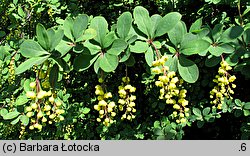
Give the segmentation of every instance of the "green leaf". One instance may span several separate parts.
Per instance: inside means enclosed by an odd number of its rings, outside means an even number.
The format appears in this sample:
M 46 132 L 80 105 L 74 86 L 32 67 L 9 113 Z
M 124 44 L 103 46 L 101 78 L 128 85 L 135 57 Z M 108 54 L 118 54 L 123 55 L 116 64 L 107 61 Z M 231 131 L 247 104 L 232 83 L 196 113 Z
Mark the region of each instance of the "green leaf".
M 102 46 L 100 47 L 104 47 L 104 40 L 106 35 L 108 31 L 108 24 L 104 17 L 100 16 L 96 16 L 98 17 L 94 17 L 91 21 L 90 26 L 90 28 L 94 28 L 92 29 L 96 30 L 96 34 L 97 34 L 95 38 L 94 39 Z
M 113 43 L 111 47 L 107 52 L 107 53 L 112 54 L 117 56 L 120 55 L 121 52 L 126 49 L 127 45 L 127 43 L 122 39 L 116 39 Z
M 15 4 L 15 6 L 18 2 L 18 0 L 13 0 L 13 4 Z
M 127 48 L 123 54 L 122 52 L 122 55 L 119 61 L 120 62 L 124 62 L 128 60 L 131 54 L 130 49 L 131 48 Z
M 77 56 L 74 61 L 73 65 L 75 70 L 80 71 L 82 71 L 88 69 L 96 60 L 100 55 L 99 54 L 95 56 L 91 55 L 89 51 L 84 51 L 84 52 Z
M 72 31 L 74 22 L 72 18 L 71 17 L 67 17 L 65 20 L 63 25 L 64 31 L 65 36 L 73 42 L 74 42 L 73 32 Z
M 197 121 L 197 126 L 198 128 L 202 128 L 203 127 L 205 122 L 203 121 Z
M 88 48 L 90 52 L 91 55 L 94 55 L 100 52 L 101 51 L 101 47 L 95 44 L 93 44 L 89 41 L 85 41 L 87 42 L 84 42 L 84 46 Z
M 105 52 L 104 56 L 99 57 L 101 58 L 100 61 L 100 67 L 103 71 L 108 72 L 114 71 L 117 67 L 118 65 L 118 58 L 117 56 L 106 53 Z
M 143 53 L 147 51 L 145 50 L 147 50 L 149 46 L 148 43 L 140 41 L 136 41 L 134 45 L 130 45 L 130 48 L 131 52 L 136 53 Z
M 160 125 L 160 121 L 155 121 L 154 124 L 154 128 L 160 128 L 161 126 Z
M 112 31 L 108 33 L 105 37 L 103 41 L 104 43 L 103 44 L 103 48 L 107 48 L 108 47 L 114 42 L 115 38 L 115 32 Z
M 238 38 L 239 37 L 243 34 L 244 30 L 241 26 L 234 26 L 229 28 L 223 32 L 219 41 L 225 43 L 231 42 Z
M 184 37 L 184 36 L 187 32 L 186 26 L 184 22 L 180 21 L 175 25 L 175 27 L 168 32 L 168 35 L 171 42 L 177 47 L 178 47 L 178 46 L 182 41 Z
M 245 102 L 244 109 L 250 109 L 250 102 L 247 102 L 246 104 Z
M 225 43 L 227 44 L 221 44 L 217 46 L 210 46 L 209 49 L 208 49 L 211 54 L 218 57 L 219 56 L 224 53 L 228 53 L 229 54 L 234 52 L 234 48 L 229 44 Z
M 30 91 L 31 91 L 30 84 L 31 80 L 30 79 L 26 79 L 24 82 L 23 87 L 25 92 Z
M 131 28 L 132 24 L 132 16 L 130 12 L 125 12 L 119 16 L 117 23 L 117 32 L 120 38 L 125 39 L 127 36 Z
M 189 30 L 189 32 L 196 32 L 200 30 L 202 25 L 202 18 L 197 19 L 194 23 L 193 22 Z
M 65 58 L 53 58 L 54 60 L 58 65 L 58 66 L 62 68 L 64 72 L 69 72 L 70 70 L 69 64 L 63 59 Z
M 245 116 L 249 116 L 250 114 L 250 110 L 243 110 L 244 117 Z
M 234 113 L 235 117 L 240 117 L 242 115 L 242 111 L 237 109 L 237 111 L 236 109 Z
M 84 114 L 88 114 L 89 113 L 91 109 L 86 107 L 85 107 L 82 112 Z
M 156 14 L 152 15 L 151 17 L 152 25 L 153 26 L 152 29 L 151 35 L 153 39 L 155 34 L 155 33 L 160 21 L 162 20 L 162 17 L 160 15 Z
M 156 135 L 160 136 L 164 135 L 163 131 L 159 128 L 155 128 L 154 131 L 154 135 Z
M 26 95 L 21 95 L 23 96 L 18 96 L 18 98 L 16 100 L 15 105 L 18 106 L 26 104 L 29 100 Z
M 217 57 L 212 55 L 209 55 L 206 59 L 205 61 L 205 65 L 208 67 L 213 67 L 217 65 L 217 64 L 221 62 L 221 57 Z
M 13 125 L 14 125 L 18 123 L 20 119 L 21 116 L 19 116 L 10 123 Z
M 24 11 L 23 11 L 22 7 L 18 6 L 18 15 L 20 15 L 23 19 L 26 15 Z
M 20 49 L 21 53 L 23 56 L 28 58 L 41 56 L 45 55 L 49 55 L 49 53 L 42 48 L 38 43 L 33 40 L 26 40 L 21 44 Z
M 243 106 L 240 104 L 242 104 L 241 100 L 237 99 L 235 99 L 235 104 L 240 107 Z
M 244 16 L 250 12 L 250 6 L 247 6 L 247 7 L 243 13 L 242 12 L 242 16 Z
M 38 42 L 45 50 L 49 50 L 50 46 L 50 42 L 51 42 L 49 38 L 48 33 L 44 26 L 43 25 L 39 23 L 38 25 L 37 23 L 36 30 L 36 34 Z
M 139 30 L 145 34 L 150 38 L 153 36 L 150 36 L 150 35 L 152 31 L 152 22 L 150 17 L 149 16 L 149 12 L 145 8 L 141 6 L 136 6 L 133 12 L 133 14 L 134 18 Z
M 0 60 L 4 60 L 6 56 L 10 55 L 10 53 L 9 53 L 7 48 L 4 46 L 0 46 Z
M 131 56 L 126 60 L 125 65 L 129 66 L 130 67 L 135 66 L 133 65 L 137 62 L 135 62 L 135 57 L 134 59 L 133 55 L 129 55 Z
M 51 69 L 49 76 L 49 81 L 52 88 L 55 88 L 56 84 L 57 84 L 59 71 L 59 66 L 56 64 L 55 63 Z
M 153 60 L 154 62 L 154 52 L 152 48 L 153 47 L 149 47 L 145 54 L 145 59 L 149 67 L 150 66 L 151 68 L 152 65 Z
M 195 115 L 199 117 L 202 116 L 200 109 L 197 108 L 193 108 L 192 110 L 194 114 Z
M 20 113 L 16 111 L 12 112 L 10 112 L 4 115 L 3 118 L 5 120 L 13 119 L 17 117 Z
M 189 55 L 197 54 L 204 51 L 208 49 L 210 45 L 210 43 L 204 40 L 200 39 L 195 39 L 197 40 L 192 40 L 188 42 L 183 42 L 181 43 L 181 47 L 180 51 L 182 54 Z
M 95 30 L 91 28 L 87 28 L 89 29 L 86 29 L 82 38 L 82 40 L 87 40 L 95 38 L 97 34 Z
M 29 123 L 29 117 L 28 117 L 25 115 L 21 115 L 20 120 L 24 126 L 27 126 Z
M 125 39 L 127 39 L 127 43 L 130 44 L 134 43 L 137 39 L 138 36 L 136 35 L 132 35 L 134 36 L 129 36 L 129 37 Z
M 4 31 L 0 31 L 0 38 L 4 37 L 6 34 Z
M 245 49 L 241 48 L 236 50 L 238 52 L 234 52 L 229 55 L 228 54 L 225 58 L 225 61 L 231 66 L 236 66 L 239 62 L 241 59 L 241 58 L 245 53 Z
M 88 19 L 89 20 L 87 15 L 85 14 L 81 14 L 83 15 L 78 15 L 74 21 L 73 25 L 72 29 L 73 27 L 73 35 L 76 40 L 81 36 L 82 36 L 84 31 L 87 27 L 88 23 Z
M 94 64 L 94 69 L 95 73 L 98 73 L 100 66 L 100 60 L 103 58 L 99 57 L 98 57 Z M 99 56 L 99 55 L 98 54 L 98 56 Z
M 61 56 L 63 56 L 71 50 L 73 46 L 71 45 L 70 44 L 70 43 L 64 40 L 59 41 L 61 42 L 54 48 L 59 52 L 60 52 Z
M 197 81 L 199 76 L 199 70 L 196 64 L 192 61 L 182 56 L 180 56 L 179 59 L 178 66 L 178 70 L 181 76 L 185 81 L 189 83 L 193 83 Z
M 165 62 L 165 66 L 168 66 L 170 71 L 175 71 L 176 73 L 178 66 L 178 59 L 176 55 L 172 56 L 173 55 L 166 55 L 168 56 L 168 60 Z
M 165 34 L 171 30 L 171 29 L 175 27 L 175 25 L 179 22 L 181 18 L 181 14 L 177 12 L 172 12 L 167 14 L 159 21 L 159 22 L 155 32 L 155 35 L 153 36 L 157 37 L 161 36 Z
M 249 44 L 250 42 L 250 28 L 247 28 L 244 32 L 243 36 L 244 38 L 245 43 L 246 41 L 246 44 Z
M 222 24 L 216 24 L 211 33 L 212 33 L 212 37 L 214 42 L 218 42 L 217 41 L 221 36 L 223 29 L 224 25 Z
M 49 33 L 49 37 L 51 42 L 50 47 L 49 46 L 50 51 L 54 50 L 54 49 L 61 41 L 64 35 L 64 33 L 62 29 L 58 29 L 60 30 L 54 31 L 54 29 L 52 34 Z
M 211 109 L 210 107 L 207 107 L 203 109 L 202 113 L 204 116 L 208 115 Z
M 42 57 L 34 57 L 29 59 L 22 63 L 17 67 L 15 71 L 16 75 L 20 74 L 31 68 L 33 65 L 39 65 L 41 64 L 48 59 L 49 56 L 46 56 Z
M 82 53 L 83 51 L 86 47 L 83 47 L 85 46 L 81 43 L 76 43 L 76 46 L 73 47 L 73 51 L 76 53 Z
M 0 111 L 0 115 L 3 116 L 7 114 L 8 112 L 8 110 L 4 108 L 1 108 Z

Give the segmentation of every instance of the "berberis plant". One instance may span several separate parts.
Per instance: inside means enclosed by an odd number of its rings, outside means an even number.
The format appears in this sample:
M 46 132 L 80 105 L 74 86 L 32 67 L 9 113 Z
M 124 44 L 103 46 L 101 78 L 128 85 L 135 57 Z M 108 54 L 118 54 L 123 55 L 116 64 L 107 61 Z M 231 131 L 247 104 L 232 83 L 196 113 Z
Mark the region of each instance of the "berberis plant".
M 137 2 L 147 7 L 138 6 L 134 1 L 123 1 L 119 4 L 110 1 L 106 11 L 120 10 L 108 18 L 101 16 L 98 12 L 93 16 L 84 6 L 91 3 L 74 1 L 62 2 L 58 0 L 46 1 L 34 1 L 20 2 L 13 0 L 13 2 L 5 1 L 0 2 L 1 23 L 0 42 L 0 139 L 184 139 L 189 137 L 189 133 L 195 132 L 195 127 L 213 130 L 214 126 L 222 120 L 229 120 L 236 134 L 232 139 L 248 139 L 250 135 L 250 102 L 241 102 L 250 100 L 244 93 L 250 93 L 245 84 L 249 78 L 250 25 L 249 20 L 250 2 L 232 0 L 228 6 L 237 13 L 229 16 L 224 12 L 214 11 L 215 7 L 223 7 L 229 3 L 221 1 L 208 1 L 196 4 L 200 9 L 193 14 L 188 15 L 189 11 L 182 11 L 181 1 L 172 2 L 158 1 L 154 3 L 158 9 L 158 14 L 150 14 L 146 7 L 150 9 L 142 0 Z M 212 12 L 214 17 L 210 18 L 205 15 Z M 185 1 L 190 7 L 195 2 Z M 100 6 L 106 8 L 105 3 Z M 169 12 L 163 8 L 169 8 Z

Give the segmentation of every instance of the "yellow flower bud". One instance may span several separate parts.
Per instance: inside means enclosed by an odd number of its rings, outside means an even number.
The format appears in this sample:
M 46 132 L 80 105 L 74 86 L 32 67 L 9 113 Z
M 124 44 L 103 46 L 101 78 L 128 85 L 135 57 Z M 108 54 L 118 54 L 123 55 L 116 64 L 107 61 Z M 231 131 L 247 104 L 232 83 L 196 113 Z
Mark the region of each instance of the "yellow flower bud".
M 236 80 L 236 76 L 232 75 L 234 76 L 230 76 L 228 81 L 230 82 L 234 82 Z
M 36 82 L 31 82 L 30 84 L 30 88 L 34 89 L 36 86 Z

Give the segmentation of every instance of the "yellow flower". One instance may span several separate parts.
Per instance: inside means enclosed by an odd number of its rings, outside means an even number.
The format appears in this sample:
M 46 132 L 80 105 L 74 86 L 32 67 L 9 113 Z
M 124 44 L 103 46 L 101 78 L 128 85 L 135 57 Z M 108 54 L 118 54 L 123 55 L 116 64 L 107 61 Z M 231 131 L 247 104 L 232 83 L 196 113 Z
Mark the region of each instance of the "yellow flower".
M 135 87 L 131 87 L 130 90 L 131 94 L 132 93 L 136 91 L 136 88 Z
M 102 101 L 99 101 L 98 105 L 101 106 L 106 106 L 107 104 L 104 100 L 100 100 Z
M 159 66 L 160 64 L 160 62 L 158 61 L 153 61 L 152 64 L 152 66 Z
M 107 98 L 112 98 L 112 94 L 113 93 L 109 92 L 104 94 L 104 98 L 109 99 Z
M 236 79 L 237 78 L 233 75 L 234 76 L 230 76 L 228 81 L 230 82 L 234 82 Z
M 129 83 L 130 82 L 130 78 L 128 77 L 123 77 L 122 80 L 124 83 Z
M 153 72 L 157 74 L 159 74 L 163 72 L 159 69 L 161 68 L 156 67 L 154 68 L 152 68 L 152 72 Z

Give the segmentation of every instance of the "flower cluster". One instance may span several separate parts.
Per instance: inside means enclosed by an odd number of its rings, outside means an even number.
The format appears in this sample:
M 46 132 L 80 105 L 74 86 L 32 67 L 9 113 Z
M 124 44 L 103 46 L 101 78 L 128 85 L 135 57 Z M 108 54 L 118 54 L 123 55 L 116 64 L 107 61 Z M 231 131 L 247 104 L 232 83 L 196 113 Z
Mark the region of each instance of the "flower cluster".
M 98 82 L 102 84 L 100 85 L 96 85 L 95 88 L 95 93 L 98 97 L 97 96 L 98 104 L 96 105 L 94 105 L 94 109 L 98 111 L 99 111 L 99 118 L 96 119 L 98 120 L 96 121 L 101 122 L 103 118 L 104 119 L 103 124 L 106 126 L 108 126 L 114 122 L 113 117 L 117 116 L 116 115 L 116 111 L 115 113 L 116 106 L 115 102 L 114 102 L 108 99 L 112 98 L 112 93 L 110 92 L 105 92 L 103 88 L 103 79 L 101 78 L 99 78 Z
M 8 80 L 9 84 L 14 84 L 15 76 L 15 58 L 13 57 L 10 62 L 8 67 L 9 69 L 9 76 Z
M 217 108 L 218 109 L 222 109 L 222 105 L 226 97 L 227 99 L 231 98 L 232 100 L 232 98 L 231 94 L 235 94 L 234 93 L 233 89 L 236 88 L 236 85 L 232 83 L 236 80 L 236 77 L 233 75 L 231 75 L 227 72 L 233 69 L 232 68 L 227 62 L 223 60 L 220 64 L 220 66 L 218 70 L 218 73 L 213 80 L 217 85 L 210 91 L 211 104 L 214 104 Z
M 123 77 L 122 79 L 122 83 L 118 88 L 119 97 L 120 97 L 118 101 L 119 105 L 119 110 L 121 111 L 125 111 L 121 118 L 122 120 L 126 119 L 131 121 L 131 120 L 135 118 L 135 116 L 136 115 L 132 114 L 136 112 L 135 105 L 136 96 L 131 93 L 134 93 L 136 90 L 136 88 L 129 84 L 130 80 L 129 77 Z
M 39 79 L 43 80 L 42 81 L 41 83 L 42 87 L 47 89 L 51 87 L 49 81 L 49 74 L 51 70 L 51 67 L 46 67 L 49 65 L 45 64 L 47 65 L 42 69 L 39 70 Z
M 161 74 L 163 75 L 159 75 L 158 79 L 155 83 L 156 86 L 161 88 L 160 90 L 160 94 L 159 99 L 165 100 L 166 104 L 168 104 L 172 105 L 175 110 L 172 114 L 174 118 L 178 118 L 176 120 L 177 123 L 186 123 L 187 121 L 187 117 L 189 117 L 189 108 L 187 108 L 187 106 L 189 102 L 185 99 L 187 91 L 182 85 L 184 81 L 176 76 L 176 73 L 173 71 L 169 71 L 169 67 L 164 65 L 167 60 L 167 58 L 168 57 L 164 56 L 158 60 L 154 61 L 152 65 L 153 65 L 152 71 L 156 74 Z
M 30 85 L 31 90 L 26 92 L 26 96 L 32 100 L 31 104 L 25 108 L 26 114 L 26 116 L 30 118 L 32 125 L 29 126 L 30 131 L 31 130 L 35 129 L 42 130 L 43 125 L 46 125 L 46 123 L 52 124 L 54 122 L 64 121 L 64 117 L 61 115 L 65 113 L 65 111 L 62 107 L 62 102 L 59 98 L 55 98 L 51 91 L 45 91 L 40 88 L 40 83 L 35 82 L 31 82 Z

